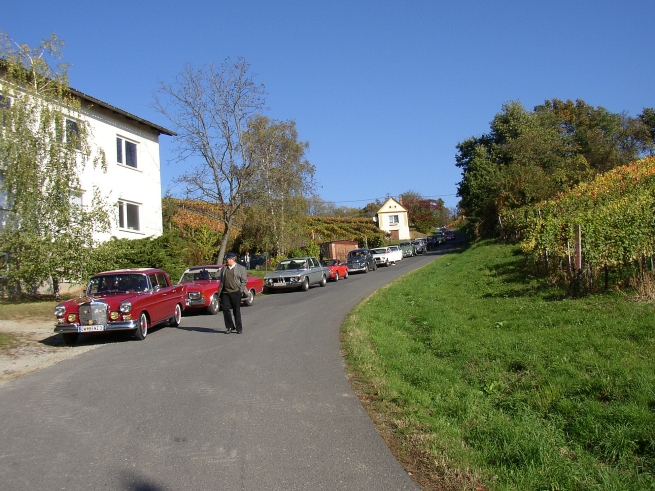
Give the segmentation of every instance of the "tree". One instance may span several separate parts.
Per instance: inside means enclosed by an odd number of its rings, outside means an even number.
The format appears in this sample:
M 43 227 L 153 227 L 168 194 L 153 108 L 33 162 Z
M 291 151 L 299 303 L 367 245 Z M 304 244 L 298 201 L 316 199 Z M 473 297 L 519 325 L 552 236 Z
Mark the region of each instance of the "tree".
M 413 191 L 408 191 L 400 195 L 402 204 L 408 211 L 408 217 L 409 225 L 413 227 L 418 231 L 426 234 L 431 232 L 433 228 L 439 224 L 440 212 L 444 205 L 443 200 L 426 199 L 418 193 Z
M 271 120 L 265 116 L 257 115 L 250 120 L 244 139 L 248 162 L 253 169 L 251 186 L 252 192 L 249 196 L 249 218 L 245 223 L 245 227 L 257 228 L 256 236 L 260 246 L 272 251 L 275 255 L 283 254 L 298 242 L 299 237 L 304 240 L 303 218 L 307 213 L 307 196 L 314 191 L 314 175 L 315 169 L 304 156 L 309 143 L 299 141 L 295 123 Z
M 236 219 L 246 203 L 254 202 L 258 188 L 255 182 L 258 177 L 257 161 L 248 158 L 245 140 L 250 120 L 265 107 L 265 90 L 263 85 L 255 83 L 253 76 L 249 74 L 250 66 L 242 57 L 233 62 L 228 58 L 218 68 L 212 64 L 197 70 L 187 63 L 172 83 L 161 82 L 155 94 L 154 108 L 169 119 L 176 134 L 177 153 L 177 163 L 190 163 L 191 169 L 180 177 L 178 181 L 185 185 L 186 198 L 205 203 L 219 205 L 215 208 L 204 208 L 206 216 L 223 224 L 224 230 L 217 259 L 221 263 Z M 210 213 L 212 209 L 219 211 Z
M 97 233 L 108 231 L 110 223 L 109 207 L 101 197 L 98 189 L 90 190 L 90 203 L 83 205 L 80 175 L 88 163 L 106 172 L 106 161 L 102 150 L 95 151 L 90 142 L 90 128 L 84 116 L 79 99 L 72 94 L 68 86 L 67 65 L 52 66 L 48 61 L 61 59 L 64 43 L 53 34 L 36 48 L 16 44 L 5 32 L 0 32 L 1 53 L 0 104 L 0 190 L 5 201 L 0 238 L 0 249 L 6 253 L 7 284 L 12 291 L 19 292 L 24 288 L 33 291 L 47 280 L 51 280 L 56 297 L 60 281 L 81 282 L 92 272 L 87 270 L 88 259 L 96 243 L 93 238 Z

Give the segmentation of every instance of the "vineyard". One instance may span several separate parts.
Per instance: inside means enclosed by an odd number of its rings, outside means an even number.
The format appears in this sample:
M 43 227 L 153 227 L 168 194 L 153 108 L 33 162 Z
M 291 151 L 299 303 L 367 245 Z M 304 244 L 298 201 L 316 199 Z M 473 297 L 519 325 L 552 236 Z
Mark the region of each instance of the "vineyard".
M 360 246 L 377 247 L 385 243 L 385 233 L 369 218 L 345 218 L 315 216 L 307 217 L 306 226 L 309 236 L 314 243 L 319 243 L 337 240 L 349 240 L 358 241 Z
M 616 282 L 621 281 L 638 269 L 643 271 L 648 259 L 652 267 L 652 257 L 655 251 L 655 157 L 649 157 L 628 165 L 619 167 L 598 177 L 592 182 L 582 184 L 571 191 L 539 205 L 519 209 L 500 217 L 505 237 L 520 239 L 523 252 L 529 256 L 535 266 L 545 269 L 556 280 L 579 278 L 583 274 L 591 283 L 603 273 L 606 286 L 611 272 Z M 581 231 L 582 270 L 576 272 L 573 261 L 578 225 Z

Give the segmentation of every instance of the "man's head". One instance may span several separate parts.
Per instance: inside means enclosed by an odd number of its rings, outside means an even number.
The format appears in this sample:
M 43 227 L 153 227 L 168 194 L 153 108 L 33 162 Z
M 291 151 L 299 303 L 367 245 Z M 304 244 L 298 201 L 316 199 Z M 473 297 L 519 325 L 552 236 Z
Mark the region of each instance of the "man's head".
M 236 257 L 235 253 L 231 252 L 228 252 L 225 256 L 228 266 L 232 266 L 236 261 Z

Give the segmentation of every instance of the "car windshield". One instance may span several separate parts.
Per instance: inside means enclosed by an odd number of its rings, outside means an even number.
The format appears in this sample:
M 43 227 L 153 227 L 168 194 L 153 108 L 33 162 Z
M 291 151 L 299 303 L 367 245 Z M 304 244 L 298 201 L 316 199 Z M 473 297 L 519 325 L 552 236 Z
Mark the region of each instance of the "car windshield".
M 352 251 L 354 252 L 350 252 L 348 257 L 351 259 L 356 258 L 360 258 L 364 257 L 364 253 L 361 251 Z
M 87 289 L 87 295 L 114 293 L 139 292 L 145 291 L 149 289 L 149 284 L 147 276 L 143 274 L 134 274 L 127 273 L 123 274 L 119 274 L 95 276 L 90 279 Z
M 383 248 L 378 248 L 380 249 L 373 249 L 370 251 L 374 254 L 383 254 L 387 252 L 387 250 Z
M 215 280 L 219 278 L 220 267 L 214 267 L 212 268 L 192 269 L 186 270 L 180 279 L 180 283 L 184 282 L 188 282 L 202 280 Z
M 321 260 L 321 265 L 326 266 L 334 266 L 338 265 L 338 261 L 336 260 L 323 260 L 322 262 Z
M 276 271 L 299 270 L 302 269 L 307 269 L 308 266 L 306 261 L 304 261 L 301 259 L 296 259 L 294 260 L 284 260 L 279 262 L 276 268 Z

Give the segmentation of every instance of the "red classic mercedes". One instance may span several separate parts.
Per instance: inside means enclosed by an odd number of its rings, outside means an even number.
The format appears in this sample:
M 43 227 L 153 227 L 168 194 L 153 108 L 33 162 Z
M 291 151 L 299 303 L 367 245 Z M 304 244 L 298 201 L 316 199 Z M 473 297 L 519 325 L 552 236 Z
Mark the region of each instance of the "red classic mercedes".
M 218 298 L 219 272 L 223 265 L 210 265 L 196 266 L 188 268 L 181 277 L 179 282 L 185 286 L 187 298 L 187 309 L 205 309 L 212 314 L 217 314 L 220 310 L 220 303 Z M 254 303 L 255 295 L 260 294 L 263 289 L 263 279 L 248 275 L 247 288 L 247 295 L 241 300 L 245 305 L 250 306 Z
M 185 287 L 179 284 L 173 285 L 167 273 L 159 269 L 140 268 L 105 272 L 97 274 L 90 279 L 84 296 L 66 301 L 57 305 L 53 311 L 57 319 L 54 331 L 62 334 L 65 344 L 74 345 L 80 333 L 92 333 L 106 331 L 119 331 L 132 330 L 137 339 L 144 340 L 151 326 L 166 322 L 173 326 L 178 326 L 181 320 L 182 310 L 186 305 Z

